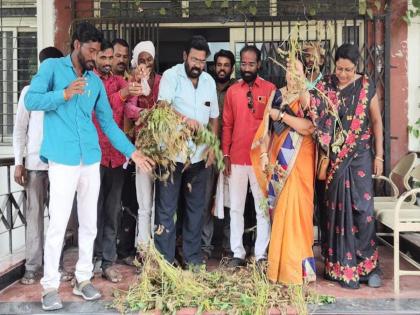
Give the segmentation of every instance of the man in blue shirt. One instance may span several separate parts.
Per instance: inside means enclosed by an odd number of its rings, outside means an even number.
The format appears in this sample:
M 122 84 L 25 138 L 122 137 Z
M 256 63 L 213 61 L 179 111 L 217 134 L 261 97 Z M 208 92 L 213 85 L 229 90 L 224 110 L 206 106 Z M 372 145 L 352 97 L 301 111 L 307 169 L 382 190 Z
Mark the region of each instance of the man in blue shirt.
M 191 157 L 191 164 L 184 170 L 187 156 L 178 155 L 176 169 L 173 174 L 173 180 L 166 183 L 160 181 L 156 182 L 155 209 L 155 244 L 157 248 L 170 263 L 174 263 L 176 234 L 174 218 L 180 197 L 184 199 L 184 206 L 181 210 L 183 217 L 183 256 L 187 266 L 196 267 L 203 263 L 201 252 L 201 232 L 203 213 L 205 205 L 205 191 L 209 167 L 215 159 L 211 153 L 206 161 L 204 161 L 205 146 L 196 146 L 190 142 L 190 147 L 195 154 Z M 158 99 L 168 101 L 192 129 L 196 129 L 203 125 L 210 124 L 213 132 L 217 134 L 219 112 L 216 85 L 213 78 L 207 73 L 203 71 L 206 64 L 206 59 L 210 52 L 208 44 L 203 36 L 194 36 L 189 42 L 184 52 L 184 63 L 176 65 L 164 72 L 160 84 Z
M 90 282 L 92 275 L 92 258 L 93 246 L 96 235 L 97 205 L 100 183 L 99 163 L 101 159 L 101 150 L 99 145 L 97 132 L 92 120 L 92 112 L 94 111 L 102 130 L 110 140 L 113 146 L 125 155 L 132 158 L 139 167 L 145 170 L 150 170 L 154 163 L 134 147 L 114 121 L 105 89 L 100 79 L 91 71 L 94 67 L 96 56 L 103 38 L 101 33 L 91 24 L 85 22 L 79 24 L 72 36 L 71 45 L 71 54 L 63 58 L 49 59 L 42 63 L 38 72 L 32 80 L 30 88 L 25 98 L 25 105 L 28 110 L 44 111 L 44 134 L 40 153 L 41 159 L 49 163 L 50 193 L 49 213 L 50 220 L 45 242 L 44 257 L 44 275 L 41 281 L 43 287 L 42 306 L 44 310 L 52 310 L 63 308 L 58 292 L 60 276 L 58 267 L 64 235 L 70 214 L 75 193 L 77 192 L 79 231 L 79 256 L 75 272 L 76 282 L 73 292 L 87 300 L 99 299 L 102 295 Z

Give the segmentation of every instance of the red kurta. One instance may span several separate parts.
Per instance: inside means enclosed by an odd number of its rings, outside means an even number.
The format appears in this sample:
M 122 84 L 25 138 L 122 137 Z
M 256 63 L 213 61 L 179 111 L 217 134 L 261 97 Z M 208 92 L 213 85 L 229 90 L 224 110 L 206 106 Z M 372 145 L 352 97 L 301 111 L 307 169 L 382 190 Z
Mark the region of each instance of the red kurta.
M 244 81 L 240 80 L 231 86 L 227 91 L 224 101 L 223 120 L 222 147 L 223 153 L 230 156 L 230 160 L 232 164 L 245 165 L 251 165 L 250 152 L 253 139 L 260 124 L 263 118 L 265 108 L 272 91 L 276 89 L 275 85 L 259 77 L 257 77 L 254 83 L 251 87 Z M 248 107 L 249 102 L 248 97 L 249 91 L 251 91 L 253 103 L 253 110 Z

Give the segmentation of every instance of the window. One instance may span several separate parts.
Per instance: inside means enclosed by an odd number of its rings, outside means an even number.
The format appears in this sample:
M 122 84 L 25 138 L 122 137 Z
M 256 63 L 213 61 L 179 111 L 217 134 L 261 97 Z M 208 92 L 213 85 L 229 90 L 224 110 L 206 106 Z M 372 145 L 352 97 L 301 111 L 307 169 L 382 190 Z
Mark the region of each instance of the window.
M 13 48 L 13 43 L 14 37 L 13 31 L 4 31 L 0 33 L 0 59 L 2 63 L 2 70 L 0 79 L 1 83 L 0 104 L 0 139 L 2 143 L 6 136 L 11 136 L 13 127 L 13 112 L 14 98 L 13 100 L 14 92 L 13 85 L 16 80 L 14 77 L 14 63 L 16 60 L 16 52 Z
M 0 143 L 11 143 L 15 115 L 19 96 L 23 87 L 28 84 L 32 76 L 36 72 L 37 66 L 37 45 L 36 22 L 36 0 L 15 0 L 11 1 L 3 0 L 0 12 L 0 64 Z

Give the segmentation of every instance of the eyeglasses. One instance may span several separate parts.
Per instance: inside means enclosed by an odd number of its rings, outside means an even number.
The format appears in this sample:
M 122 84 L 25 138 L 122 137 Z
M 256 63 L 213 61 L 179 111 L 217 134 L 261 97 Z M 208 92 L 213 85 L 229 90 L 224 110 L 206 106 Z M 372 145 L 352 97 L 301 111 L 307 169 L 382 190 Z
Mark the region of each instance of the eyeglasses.
M 339 72 L 345 72 L 349 73 L 354 72 L 355 68 L 355 67 L 348 68 L 340 67 L 336 67 L 336 71 Z
M 248 103 L 248 107 L 254 114 L 255 112 L 255 110 L 254 105 L 252 92 L 250 86 L 249 89 L 247 93 Z
M 206 60 L 201 60 L 195 57 L 191 57 L 191 61 L 195 64 L 204 65 L 206 64 Z

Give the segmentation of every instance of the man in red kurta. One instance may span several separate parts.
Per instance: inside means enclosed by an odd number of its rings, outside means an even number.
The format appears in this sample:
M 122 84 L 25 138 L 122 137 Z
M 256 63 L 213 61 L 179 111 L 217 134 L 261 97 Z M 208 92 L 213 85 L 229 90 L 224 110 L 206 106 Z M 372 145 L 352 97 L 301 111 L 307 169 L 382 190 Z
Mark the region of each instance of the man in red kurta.
M 103 276 L 111 282 L 118 282 L 122 279 L 121 275 L 113 266 L 116 256 L 116 250 L 117 222 L 119 213 L 121 209 L 121 196 L 124 180 L 124 174 L 123 165 L 126 161 L 125 156 L 115 149 L 102 131 L 95 117 L 94 122 L 97 129 L 102 155 L 100 169 L 101 186 L 98 201 L 97 230 L 97 235 L 95 243 L 94 255 L 97 261 L 101 261 Z M 141 89 L 139 83 L 131 83 L 129 86 L 122 76 L 114 75 L 111 71 L 111 65 L 113 57 L 113 47 L 111 43 L 104 41 L 101 45 L 101 50 L 97 55 L 95 72 L 101 79 L 105 87 L 111 108 L 113 113 L 113 117 L 119 128 L 123 130 L 124 118 L 124 108 L 126 100 L 130 97 L 139 95 Z
M 240 69 L 242 78 L 228 89 L 224 100 L 222 146 L 224 155 L 225 167 L 224 175 L 229 177 L 230 209 L 230 244 L 234 257 L 229 263 L 230 267 L 244 266 L 246 253 L 242 241 L 244 229 L 244 211 L 249 180 L 254 199 L 257 223 L 257 235 L 255 243 L 255 256 L 257 260 L 265 260 L 270 233 L 270 219 L 259 206 L 263 196 L 252 168 L 250 156 L 251 145 L 256 132 L 262 121 L 266 105 L 270 95 L 276 89 L 273 84 L 259 77 L 257 73 L 261 63 L 261 52 L 254 46 L 245 46 L 240 53 L 241 62 Z

